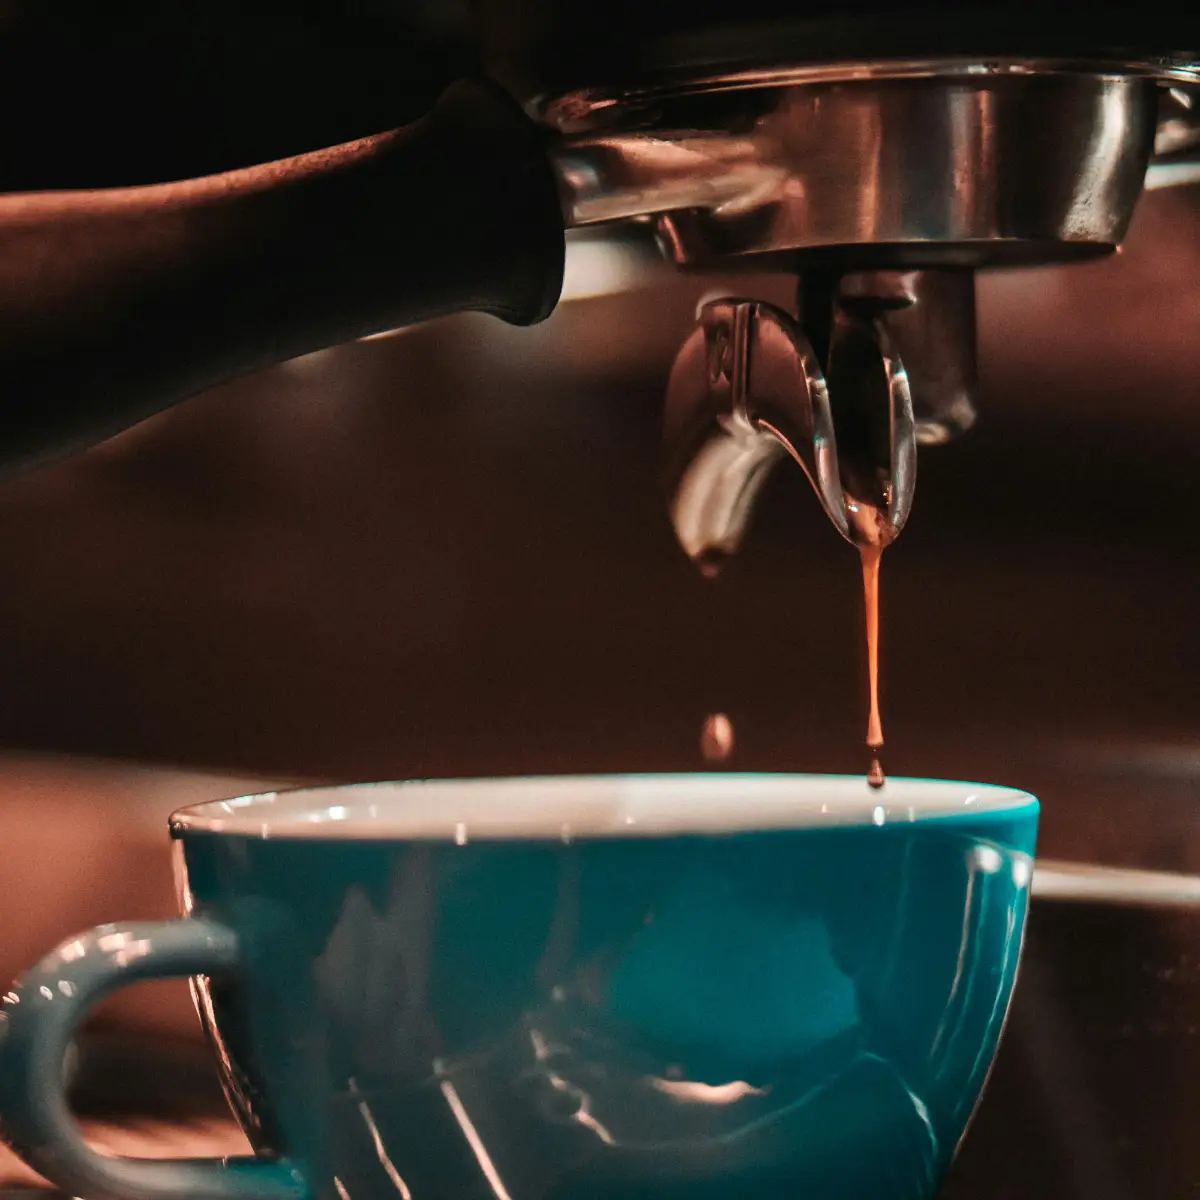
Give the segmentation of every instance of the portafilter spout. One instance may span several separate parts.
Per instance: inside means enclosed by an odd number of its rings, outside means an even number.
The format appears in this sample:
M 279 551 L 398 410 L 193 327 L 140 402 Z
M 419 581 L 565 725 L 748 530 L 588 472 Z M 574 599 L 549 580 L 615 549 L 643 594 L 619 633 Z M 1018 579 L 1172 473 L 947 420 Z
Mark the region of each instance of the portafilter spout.
M 822 362 L 797 318 L 761 300 L 721 299 L 701 305 L 696 326 L 675 359 L 667 390 L 665 428 L 669 514 L 681 547 L 706 575 L 713 575 L 744 539 L 758 497 L 773 467 L 788 457 L 800 464 L 834 527 L 851 542 L 894 538 L 906 521 L 915 489 L 916 435 L 908 380 L 882 320 L 868 309 L 833 303 L 825 357 Z M 882 520 L 882 531 L 866 522 Z

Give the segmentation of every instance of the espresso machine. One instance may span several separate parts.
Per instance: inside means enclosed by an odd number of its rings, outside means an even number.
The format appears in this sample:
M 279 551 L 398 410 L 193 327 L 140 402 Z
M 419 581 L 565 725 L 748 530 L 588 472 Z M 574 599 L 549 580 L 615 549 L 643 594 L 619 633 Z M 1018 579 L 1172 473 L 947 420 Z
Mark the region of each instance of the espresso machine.
M 28 178 L 0 198 L 0 461 L 7 470 L 35 465 L 97 441 L 217 382 L 304 353 L 457 311 L 484 311 L 516 325 L 541 321 L 554 307 L 563 282 L 564 249 L 600 235 L 651 243 L 680 271 L 783 270 L 794 274 L 796 302 L 790 312 L 751 296 L 708 298 L 676 360 L 666 399 L 667 498 L 683 550 L 708 569 L 736 549 L 769 468 L 786 457 L 803 466 L 833 524 L 849 538 L 856 496 L 886 510 L 892 537 L 904 525 L 915 487 L 917 448 L 951 442 L 975 421 L 975 272 L 1083 260 L 1118 248 L 1142 191 L 1196 179 L 1200 126 L 1196 20 L 1154 5 L 1092 5 L 1043 30 L 1032 7 L 977 5 L 947 13 L 899 4 L 761 3 L 735 18 L 717 4 L 579 5 L 481 0 L 460 30 L 492 80 L 452 84 L 426 115 L 401 128 L 191 179 L 157 178 L 152 149 L 130 159 L 128 186 L 53 186 Z M 406 9 L 408 57 L 454 39 Z M 30 45 L 52 45 L 63 30 L 31 21 Z M 61 161 L 43 178 L 71 179 Z
M 168 17 L 128 5 L 115 15 L 0 7 L 0 89 L 15 120 L 0 172 L 0 475 L 26 472 L 88 446 L 218 382 L 318 349 L 458 312 L 479 311 L 524 326 L 551 313 L 573 260 L 598 243 L 626 248 L 632 260 L 715 279 L 793 276 L 792 302 L 770 303 L 752 287 L 706 295 L 663 392 L 666 505 L 681 549 L 707 574 L 740 547 L 767 479 L 784 460 L 799 464 L 838 533 L 853 538 L 848 505 L 861 497 L 879 505 L 899 532 L 914 501 L 917 462 L 976 424 L 975 274 L 1099 259 L 1119 247 L 1142 192 L 1200 181 L 1200 20 L 1161 3 L 1071 6 L 1048 15 L 1028 2 L 923 9 L 909 3 L 760 1 L 736 13 L 709 1 L 556 5 L 552 0 L 477 0 L 470 9 L 397 0 L 341 6 L 260 2 Z M 1170 954 L 1191 935 L 1187 896 L 1170 898 L 1173 940 L 1136 896 L 1117 921 L 1128 936 L 1112 954 L 1112 926 L 1091 910 L 1094 936 L 1081 939 L 1065 904 L 1036 930 L 1013 1035 L 1043 1073 L 1068 1075 L 1028 1013 L 1056 986 L 1043 967 L 1076 956 L 1077 1004 L 1106 1029 L 1123 1028 L 1116 976 L 1164 998 L 1153 1019 L 1186 1027 L 1184 986 Z M 1002 1160 L 1009 1128 L 987 1110 L 971 1145 Z M 1028 1079 L 1002 1057 L 997 1081 L 1012 1110 L 1028 1102 Z M 1113 1059 L 1114 1088 L 1138 1088 L 1133 1039 Z M 70 116 L 56 120 L 46 95 L 67 97 Z M 1105 1195 L 1099 1167 L 1078 1194 Z

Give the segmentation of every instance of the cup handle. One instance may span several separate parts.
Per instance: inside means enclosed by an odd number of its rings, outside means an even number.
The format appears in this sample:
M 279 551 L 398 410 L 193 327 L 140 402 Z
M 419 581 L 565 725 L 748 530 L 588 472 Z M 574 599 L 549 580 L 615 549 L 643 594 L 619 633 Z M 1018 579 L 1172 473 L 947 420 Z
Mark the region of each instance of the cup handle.
M 217 922 L 196 917 L 171 921 L 100 926 L 62 944 L 21 977 L 0 1003 L 0 1134 L 37 1170 L 67 1194 L 92 1200 L 307 1200 L 310 1191 L 296 1167 L 286 1161 L 255 1158 L 156 1160 L 106 1156 L 88 1148 L 66 1104 L 63 1063 L 73 1032 L 94 1002 L 113 990 L 142 980 L 231 973 L 238 968 L 239 952 L 236 934 Z

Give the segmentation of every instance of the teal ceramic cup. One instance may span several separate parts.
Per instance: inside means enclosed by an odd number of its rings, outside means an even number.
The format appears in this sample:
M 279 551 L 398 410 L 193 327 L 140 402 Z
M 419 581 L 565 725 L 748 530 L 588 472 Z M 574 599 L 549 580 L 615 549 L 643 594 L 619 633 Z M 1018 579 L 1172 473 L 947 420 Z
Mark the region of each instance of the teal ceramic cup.
M 1018 790 L 962 783 L 894 779 L 876 794 L 860 778 L 715 774 L 420 782 L 306 790 L 202 805 L 172 818 L 183 917 L 174 922 L 104 926 L 64 943 L 16 983 L 0 1009 L 0 1128 L 18 1151 L 66 1192 L 92 1200 L 610 1200 L 933 1197 L 982 1089 L 1006 1015 L 1022 942 L 1039 807 Z M 232 1105 L 258 1156 L 241 1160 L 156 1162 L 103 1157 L 86 1147 L 67 1113 L 61 1063 L 78 1020 L 100 995 L 138 979 L 188 975 Z

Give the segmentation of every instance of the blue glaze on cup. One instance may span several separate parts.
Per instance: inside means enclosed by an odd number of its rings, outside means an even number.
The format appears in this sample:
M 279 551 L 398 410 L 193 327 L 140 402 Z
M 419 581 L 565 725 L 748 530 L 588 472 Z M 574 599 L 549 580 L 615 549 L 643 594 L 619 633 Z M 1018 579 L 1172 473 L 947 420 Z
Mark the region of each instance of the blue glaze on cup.
M 894 781 L 878 796 L 856 778 L 715 775 L 364 786 L 206 805 L 173 821 L 186 921 L 123 931 L 146 945 L 133 967 L 90 943 L 72 959 L 64 946 L 24 981 L 0 1039 L 0 1123 L 18 1145 L 58 1183 L 88 1197 L 265 1197 L 562 1200 L 795 1196 L 931 1198 L 973 1111 L 1003 1024 L 1021 946 L 1038 804 L 1022 792 L 926 781 Z M 81 993 L 125 982 L 141 974 L 189 973 L 234 1108 L 263 1161 L 230 1169 L 162 1164 L 189 1177 L 111 1175 L 60 1146 L 60 1114 L 44 1111 L 48 1009 L 62 1012 L 61 982 Z

